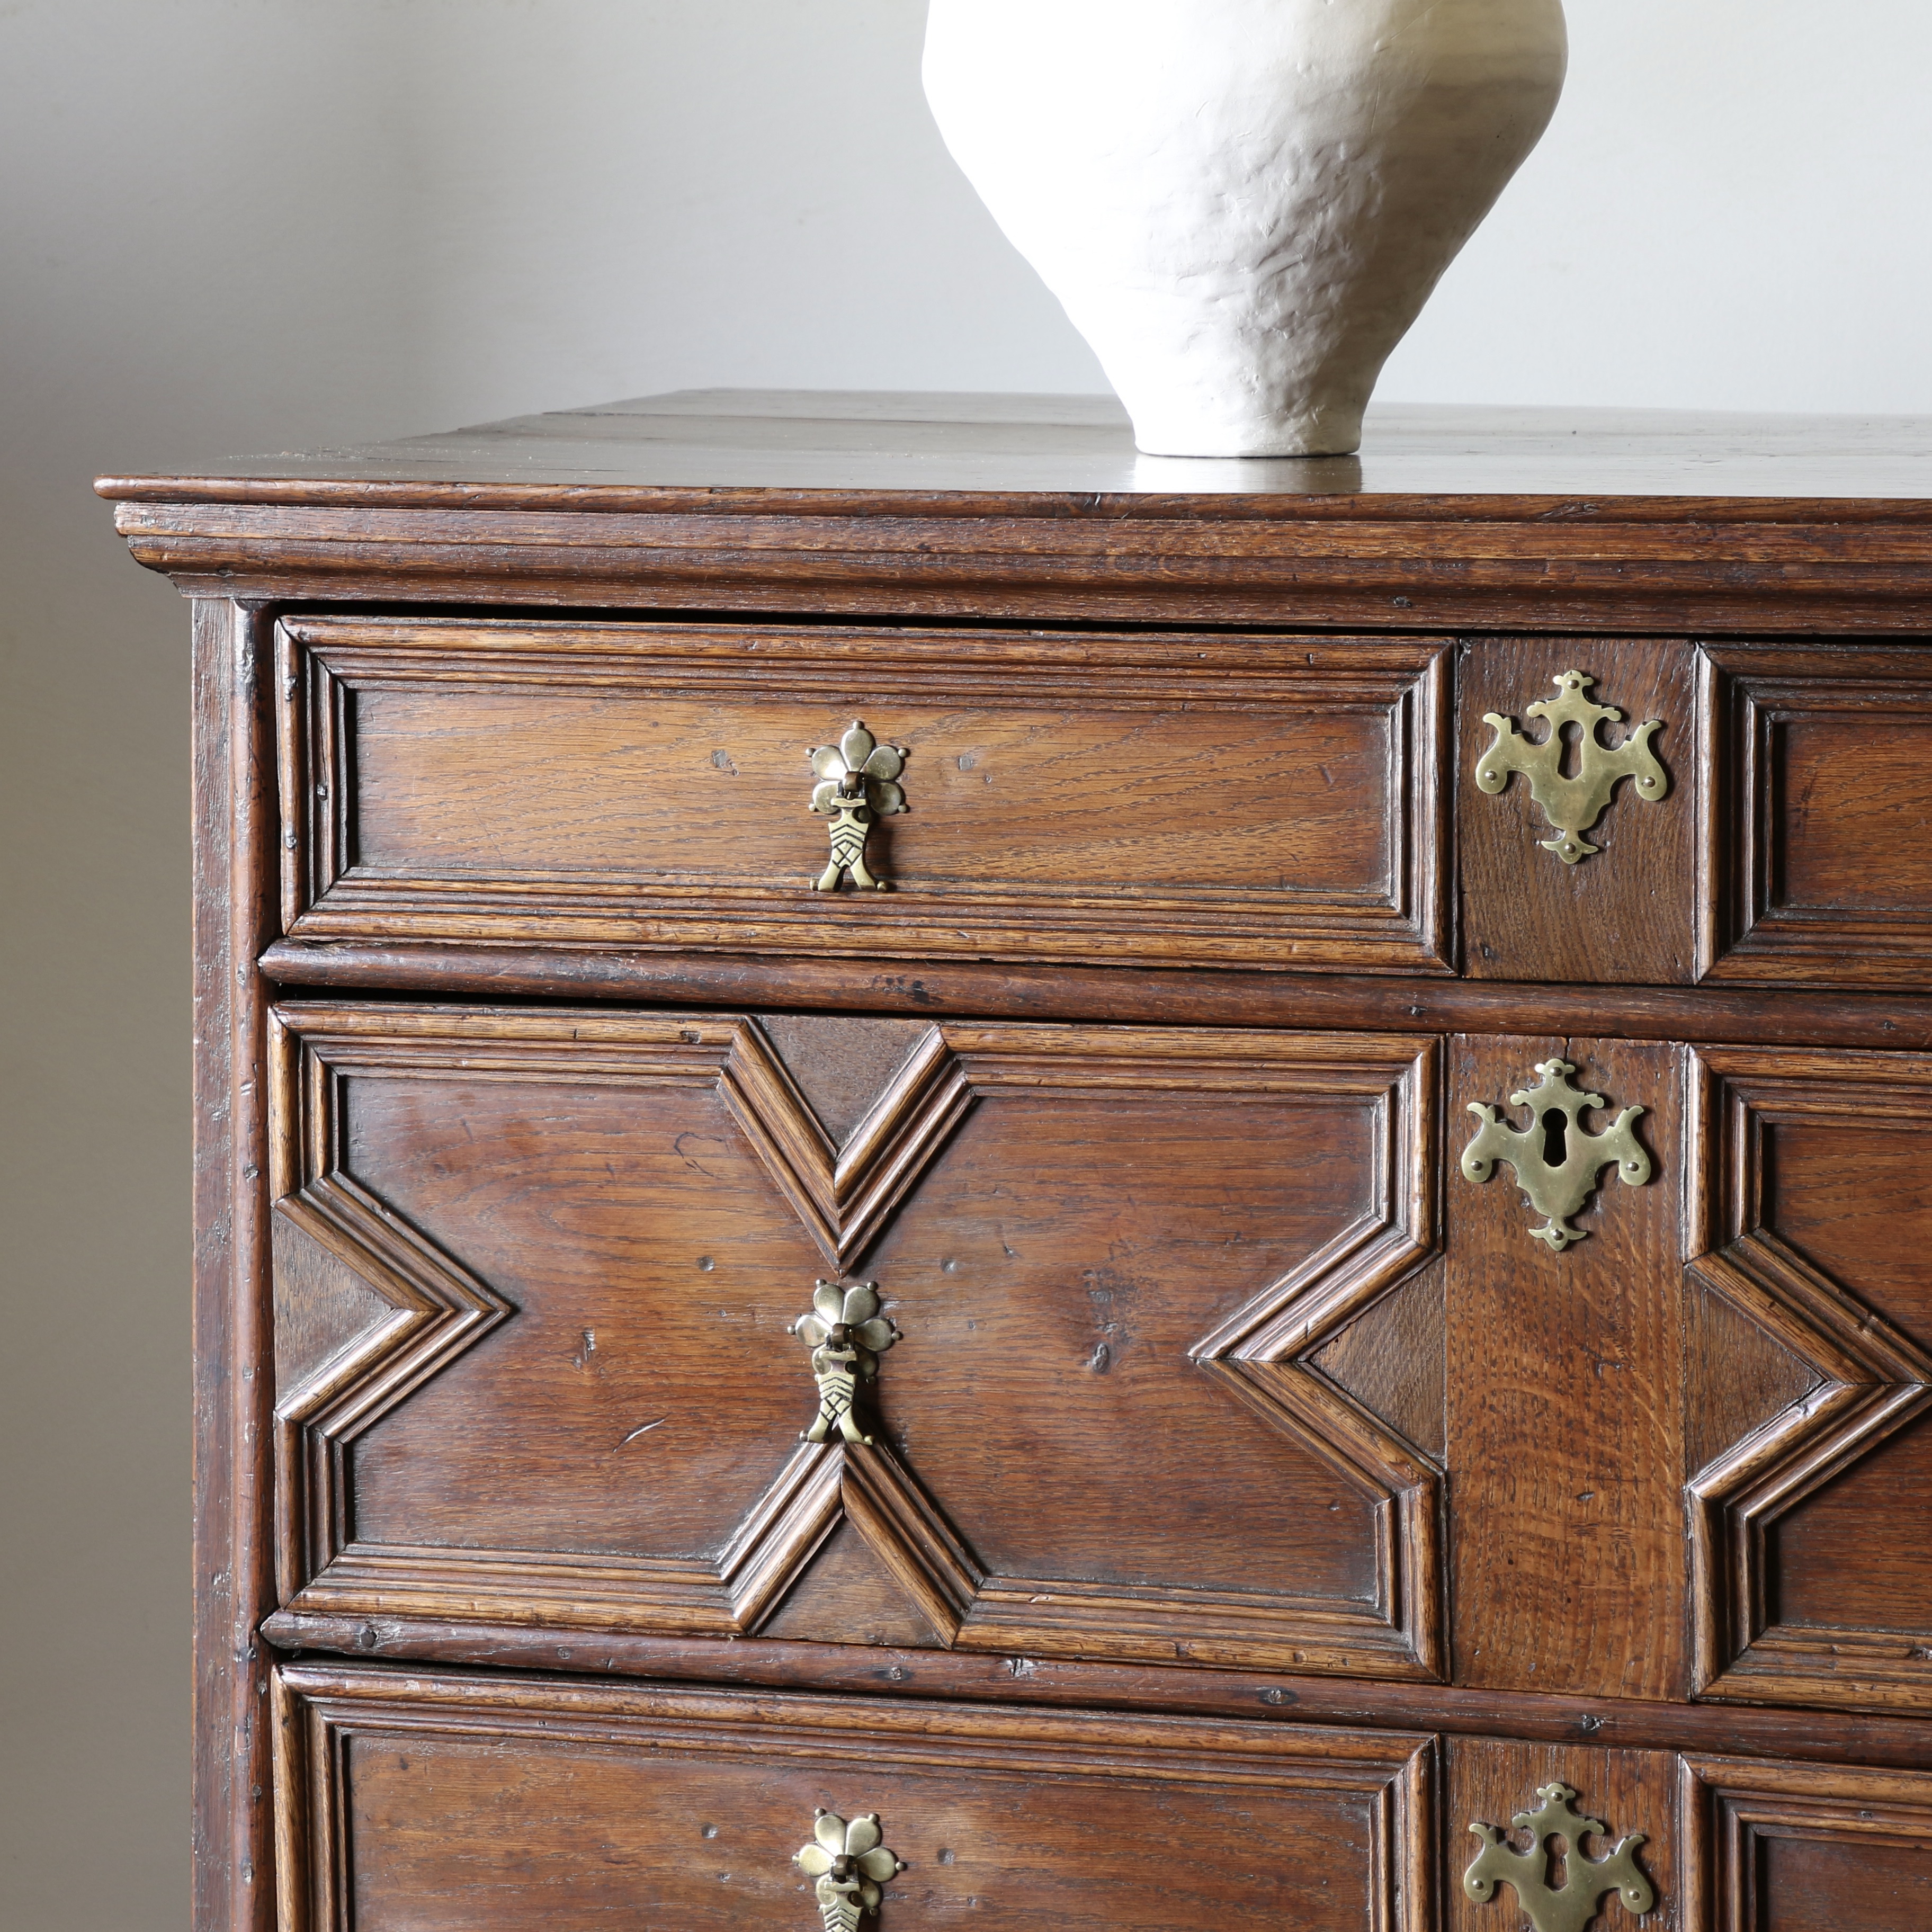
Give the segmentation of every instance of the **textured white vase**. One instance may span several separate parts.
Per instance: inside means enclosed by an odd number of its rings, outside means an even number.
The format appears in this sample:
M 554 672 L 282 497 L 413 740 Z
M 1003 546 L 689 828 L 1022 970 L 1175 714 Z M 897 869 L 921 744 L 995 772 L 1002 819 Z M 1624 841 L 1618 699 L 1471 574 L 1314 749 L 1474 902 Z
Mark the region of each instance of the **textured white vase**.
M 1138 447 L 1151 454 L 1212 456 L 1328 455 L 1358 448 L 1363 412 L 1385 360 L 1549 122 L 1562 86 L 1568 42 L 1561 0 L 931 0 L 924 66 L 926 92 L 947 146 L 1008 236 L 1054 291 L 1097 355 L 1133 420 Z

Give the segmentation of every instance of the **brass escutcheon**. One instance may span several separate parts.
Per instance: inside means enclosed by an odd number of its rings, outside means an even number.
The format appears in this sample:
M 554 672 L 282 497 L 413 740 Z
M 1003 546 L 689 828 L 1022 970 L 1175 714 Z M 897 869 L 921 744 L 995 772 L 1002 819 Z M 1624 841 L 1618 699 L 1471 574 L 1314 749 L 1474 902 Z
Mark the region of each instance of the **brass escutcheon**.
M 1670 789 L 1668 777 L 1651 748 L 1650 739 L 1663 725 L 1655 718 L 1628 730 L 1621 744 L 1610 748 L 1598 736 L 1602 724 L 1622 722 L 1621 710 L 1593 703 L 1585 694 L 1596 681 L 1573 668 L 1554 679 L 1563 695 L 1526 706 L 1526 716 L 1547 720 L 1548 734 L 1540 742 L 1526 739 L 1513 719 L 1492 712 L 1484 717 L 1496 736 L 1478 764 L 1475 782 L 1485 794 L 1503 792 L 1513 772 L 1525 775 L 1534 800 L 1559 836 L 1538 842 L 1571 866 L 1602 850 L 1583 837 L 1602 816 L 1620 779 L 1631 778 L 1642 801 L 1660 801 Z M 1564 727 L 1574 724 L 1580 727 L 1576 773 L 1564 775 Z
M 1521 1911 L 1537 1932 L 1584 1932 L 1604 1894 L 1616 1891 L 1628 1911 L 1641 1916 L 1655 1904 L 1654 1888 L 1635 1863 L 1634 1851 L 1646 1841 L 1646 1834 L 1633 1834 L 1618 1840 L 1604 1859 L 1585 1858 L 1580 1846 L 1584 1834 L 1607 1837 L 1605 1825 L 1574 1810 L 1574 1790 L 1558 1782 L 1538 1786 L 1539 1809 L 1513 1816 L 1512 1828 L 1533 1834 L 1528 1850 L 1518 1852 L 1507 1843 L 1501 1828 L 1478 1820 L 1468 1828 L 1484 1844 L 1463 1876 L 1465 1893 L 1479 1904 L 1492 1900 L 1501 1882 L 1513 1887 Z M 1564 1842 L 1565 1882 L 1560 1888 L 1550 1886 L 1548 1846 L 1552 1838 Z
M 1642 1186 L 1651 1178 L 1651 1158 L 1636 1139 L 1634 1124 L 1647 1111 L 1641 1107 L 1625 1108 L 1608 1130 L 1594 1136 L 1582 1131 L 1580 1118 L 1586 1110 L 1605 1107 L 1604 1096 L 1578 1091 L 1569 1082 L 1576 1068 L 1570 1063 L 1553 1060 L 1538 1064 L 1538 1086 L 1511 1094 L 1510 1105 L 1532 1108 L 1532 1122 L 1526 1130 L 1511 1126 L 1494 1105 L 1471 1102 L 1467 1110 L 1484 1123 L 1461 1157 L 1461 1172 L 1472 1183 L 1487 1182 L 1498 1160 L 1512 1166 L 1519 1186 L 1546 1222 L 1529 1233 L 1558 1253 L 1588 1234 L 1567 1226 L 1568 1220 L 1585 1206 L 1602 1168 L 1615 1163 L 1625 1185 Z M 1552 1164 L 1546 1150 L 1559 1137 L 1564 1158 Z
M 888 881 L 868 870 L 866 850 L 868 832 L 875 818 L 896 814 L 907 809 L 903 790 L 896 782 L 903 770 L 907 748 L 879 743 L 860 720 L 854 720 L 837 744 L 816 748 L 809 754 L 816 779 L 808 809 L 830 818 L 830 860 L 813 887 L 821 892 L 836 890 L 844 874 L 860 889 L 886 890 Z
M 816 1812 L 812 1839 L 794 1856 L 794 1862 L 812 1879 L 825 1932 L 856 1932 L 862 1912 L 877 1912 L 883 1898 L 882 1886 L 907 1867 L 884 1846 L 878 1814 L 861 1814 L 850 1821 L 822 1808 Z

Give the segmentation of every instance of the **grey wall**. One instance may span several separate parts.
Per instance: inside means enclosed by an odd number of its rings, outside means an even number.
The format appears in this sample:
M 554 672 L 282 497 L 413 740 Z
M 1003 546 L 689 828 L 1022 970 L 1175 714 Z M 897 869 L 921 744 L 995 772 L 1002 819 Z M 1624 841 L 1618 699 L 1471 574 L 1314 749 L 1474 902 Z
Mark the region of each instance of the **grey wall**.
M 0 1489 L 4 1737 L 0 1745 L 0 1924 L 20 1932 L 158 1932 L 185 1924 L 187 1528 L 185 645 L 179 600 L 126 560 L 86 482 L 97 470 L 188 466 L 201 456 L 370 438 L 688 384 L 1093 388 L 1097 367 L 950 169 L 918 96 L 921 0 L 0 0 L 0 601 L 4 1147 L 0 1148 Z M 1384 393 L 1401 398 L 1932 411 L 1932 366 L 1919 346 L 1932 291 L 1926 219 L 1932 14 L 1921 0 L 1574 0 L 1572 87 L 1553 132 L 1390 368 Z

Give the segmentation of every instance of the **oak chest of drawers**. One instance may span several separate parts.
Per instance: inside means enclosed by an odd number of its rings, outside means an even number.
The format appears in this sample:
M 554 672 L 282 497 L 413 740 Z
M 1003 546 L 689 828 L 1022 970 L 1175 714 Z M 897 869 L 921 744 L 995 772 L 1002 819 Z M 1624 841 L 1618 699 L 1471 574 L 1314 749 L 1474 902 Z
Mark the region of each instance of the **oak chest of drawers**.
M 199 713 L 199 1913 L 204 1932 L 1101 1927 L 1567 1932 L 1624 1921 L 1687 1932 L 1869 1932 L 1932 1924 L 1932 448 L 1924 426 L 1433 411 L 1384 417 L 1360 463 L 1138 463 L 1112 405 L 1025 399 L 687 394 L 212 476 L 104 480 L 134 552 L 194 598 Z

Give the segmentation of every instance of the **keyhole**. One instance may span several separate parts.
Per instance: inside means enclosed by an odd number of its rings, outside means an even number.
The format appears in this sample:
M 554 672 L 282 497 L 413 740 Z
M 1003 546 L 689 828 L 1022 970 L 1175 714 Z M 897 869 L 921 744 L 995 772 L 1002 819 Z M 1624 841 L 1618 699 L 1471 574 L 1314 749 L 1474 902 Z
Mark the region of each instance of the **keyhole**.
M 1582 724 L 1570 721 L 1561 726 L 1559 734 L 1562 747 L 1558 761 L 1558 772 L 1564 778 L 1575 778 L 1580 772 L 1584 734 Z
M 1542 1117 L 1544 1134 L 1544 1157 L 1546 1165 L 1552 1168 L 1562 1168 L 1567 1160 L 1567 1117 L 1561 1109 L 1551 1108 Z
M 1561 1834 L 1552 1834 L 1546 1842 L 1546 1870 L 1545 1880 L 1546 1888 L 1552 1892 L 1563 1890 L 1567 1886 L 1567 1864 L 1568 1842 Z

